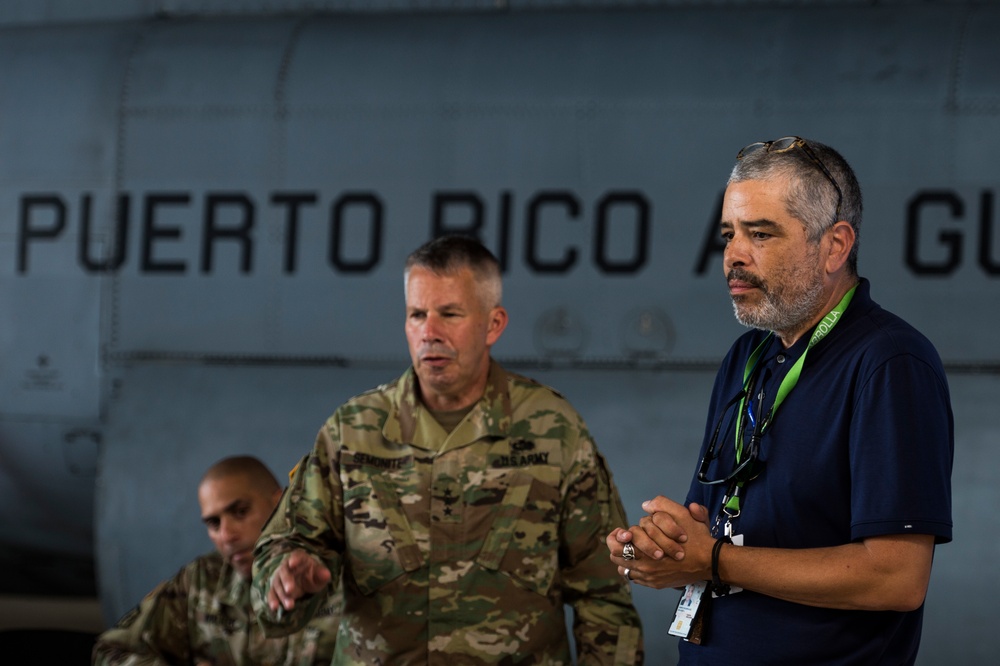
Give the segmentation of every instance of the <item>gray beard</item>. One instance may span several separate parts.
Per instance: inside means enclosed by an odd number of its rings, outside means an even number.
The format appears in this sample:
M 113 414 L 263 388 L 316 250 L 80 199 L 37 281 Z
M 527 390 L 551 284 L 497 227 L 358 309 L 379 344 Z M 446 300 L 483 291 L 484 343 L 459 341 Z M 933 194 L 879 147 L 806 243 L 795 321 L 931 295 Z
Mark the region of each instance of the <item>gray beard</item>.
M 740 305 L 737 298 L 733 298 L 733 306 L 736 319 L 744 326 L 771 331 L 779 334 L 796 331 L 804 323 L 816 316 L 817 309 L 821 306 L 823 285 L 821 279 L 817 276 L 803 290 L 796 293 L 775 292 L 769 290 L 763 292 L 764 299 L 759 306 L 753 308 Z

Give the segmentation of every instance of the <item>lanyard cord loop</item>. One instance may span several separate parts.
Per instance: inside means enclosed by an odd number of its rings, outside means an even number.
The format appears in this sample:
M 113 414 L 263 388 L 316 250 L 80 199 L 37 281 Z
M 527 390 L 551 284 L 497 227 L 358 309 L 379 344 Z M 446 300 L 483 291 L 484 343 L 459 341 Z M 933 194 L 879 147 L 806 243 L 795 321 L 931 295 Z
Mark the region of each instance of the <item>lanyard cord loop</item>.
M 857 288 L 856 284 L 843 297 L 840 301 L 814 328 L 807 347 L 782 379 L 776 394 L 774 402 L 766 414 L 762 412 L 762 406 L 759 401 L 757 417 L 747 414 L 752 423 L 753 429 L 749 454 L 754 457 L 758 454 L 759 439 L 773 422 L 778 409 L 799 380 L 807 353 L 813 347 L 827 335 L 839 321 L 850 303 Z M 737 465 L 741 464 L 743 455 L 744 416 L 753 397 L 751 394 L 753 390 L 759 362 L 765 348 L 774 334 L 770 332 L 752 352 L 745 366 L 742 396 L 738 407 L 735 437 L 735 457 Z M 752 478 L 753 470 L 753 462 L 746 467 L 747 474 L 740 478 L 733 478 L 729 485 L 723 504 L 723 510 L 729 517 L 738 517 L 741 511 L 740 498 L 744 484 Z

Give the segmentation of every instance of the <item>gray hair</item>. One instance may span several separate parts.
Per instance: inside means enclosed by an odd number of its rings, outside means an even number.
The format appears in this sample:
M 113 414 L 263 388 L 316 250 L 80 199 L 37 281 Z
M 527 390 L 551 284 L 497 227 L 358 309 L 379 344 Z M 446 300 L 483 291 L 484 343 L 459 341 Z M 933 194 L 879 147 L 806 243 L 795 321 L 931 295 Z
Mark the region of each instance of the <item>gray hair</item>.
M 837 217 L 837 192 L 821 168 L 803 147 L 796 146 L 779 152 L 763 149 L 750 152 L 737 160 L 728 180 L 728 184 L 751 180 L 767 180 L 778 177 L 788 177 L 791 183 L 785 197 L 785 207 L 788 214 L 803 223 L 810 241 L 818 242 L 824 233 L 839 220 L 848 221 L 855 233 L 855 241 L 848 258 L 848 270 L 856 276 L 863 206 L 861 189 L 853 170 L 844 158 L 834 149 L 821 143 L 803 139 L 806 145 L 827 170 L 842 192 L 839 215 Z
M 419 247 L 407 257 L 404 272 L 404 288 L 412 267 L 419 266 L 441 275 L 451 274 L 463 268 L 470 268 L 476 279 L 478 292 L 486 309 L 500 306 L 502 301 L 502 283 L 500 265 L 495 256 L 478 241 L 472 237 L 457 235 L 446 235 L 432 240 Z

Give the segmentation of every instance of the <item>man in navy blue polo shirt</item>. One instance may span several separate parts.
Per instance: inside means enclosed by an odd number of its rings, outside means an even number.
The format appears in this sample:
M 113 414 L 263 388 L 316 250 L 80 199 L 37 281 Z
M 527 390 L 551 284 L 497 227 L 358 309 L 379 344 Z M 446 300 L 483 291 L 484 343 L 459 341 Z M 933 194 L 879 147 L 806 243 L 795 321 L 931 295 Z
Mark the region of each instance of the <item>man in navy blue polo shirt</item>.
M 724 359 L 714 386 L 699 464 L 683 506 L 662 496 L 643 503 L 648 515 L 628 530 L 615 530 L 607 540 L 612 559 L 626 579 L 655 588 L 685 588 L 669 631 L 680 637 L 681 664 L 913 664 L 919 645 L 923 608 L 935 544 L 951 541 L 951 473 L 954 443 L 952 414 L 946 378 L 937 352 L 921 333 L 871 300 L 869 281 L 857 275 L 857 256 L 862 204 L 860 187 L 848 163 L 830 147 L 794 136 L 750 145 L 740 151 L 725 194 L 720 227 L 725 242 L 725 273 L 737 320 L 753 329 L 739 338 Z

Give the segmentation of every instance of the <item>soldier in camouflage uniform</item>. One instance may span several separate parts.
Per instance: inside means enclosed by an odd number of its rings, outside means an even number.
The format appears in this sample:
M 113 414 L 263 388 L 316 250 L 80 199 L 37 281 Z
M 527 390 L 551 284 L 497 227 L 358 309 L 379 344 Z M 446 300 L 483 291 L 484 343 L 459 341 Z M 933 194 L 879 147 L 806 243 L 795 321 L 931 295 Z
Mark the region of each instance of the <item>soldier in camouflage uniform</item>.
M 198 488 L 203 521 L 218 551 L 195 559 L 172 578 L 160 584 L 112 628 L 99 636 L 92 655 L 94 665 L 125 666 L 180 664 L 224 666 L 306 666 L 329 665 L 335 641 L 339 610 L 339 597 L 333 594 L 302 631 L 285 638 L 266 638 L 252 613 L 249 594 L 253 546 L 282 491 L 271 472 L 256 458 L 242 456 L 223 459 L 207 471 Z
M 413 366 L 395 381 L 358 396 L 339 408 L 320 430 L 314 449 L 300 464 L 299 472 L 263 533 L 255 551 L 253 604 L 268 634 L 299 630 L 321 604 L 330 578 L 343 582 L 344 604 L 334 665 L 445 664 L 572 664 L 563 606 L 571 605 L 578 664 L 641 664 L 643 655 L 640 621 L 627 584 L 602 550 L 608 527 L 628 524 L 610 473 L 581 417 L 561 395 L 531 380 L 505 371 L 488 353 L 506 326 L 508 316 L 500 304 L 500 272 L 495 257 L 473 240 L 448 236 L 425 245 L 409 257 L 406 270 L 406 330 Z

